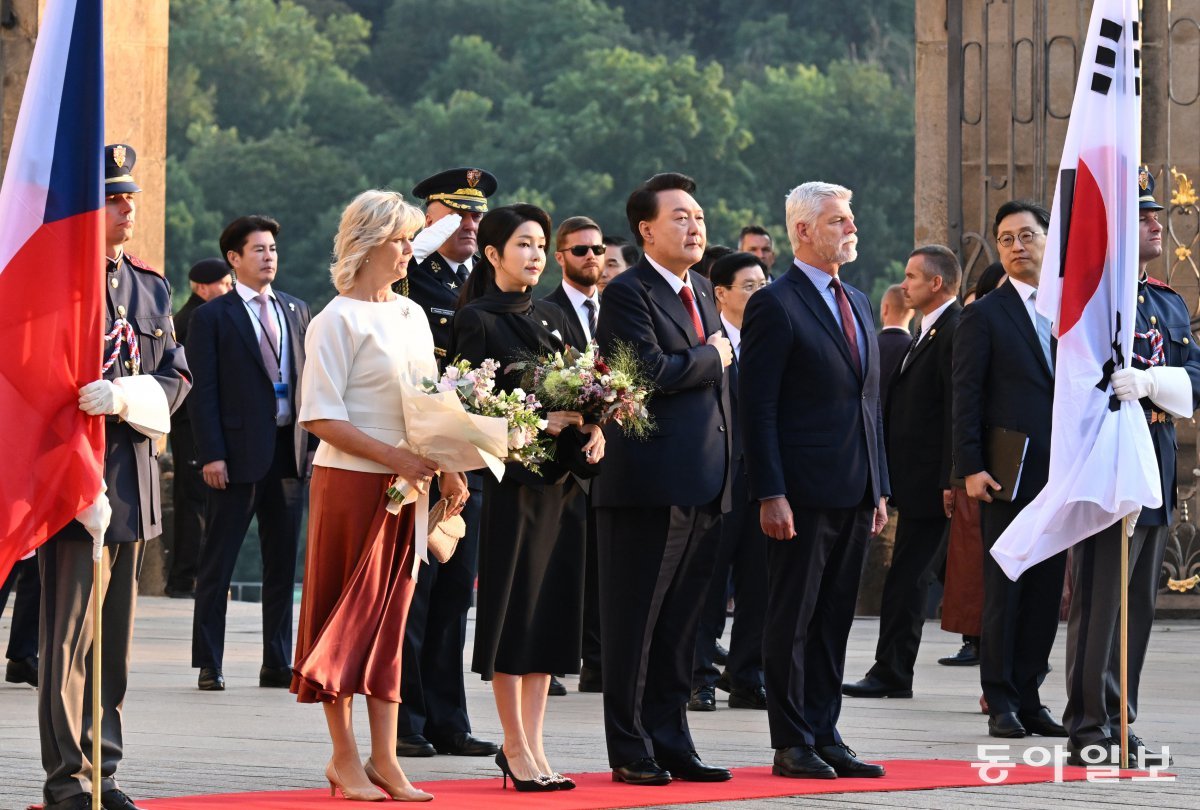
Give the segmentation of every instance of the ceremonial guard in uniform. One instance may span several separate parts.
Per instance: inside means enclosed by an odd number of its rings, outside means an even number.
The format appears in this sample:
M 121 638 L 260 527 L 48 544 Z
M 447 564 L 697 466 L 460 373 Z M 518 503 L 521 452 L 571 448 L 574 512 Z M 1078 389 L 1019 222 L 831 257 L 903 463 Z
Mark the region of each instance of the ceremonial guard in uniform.
M 432 756 L 436 753 L 489 757 L 499 751 L 498 745 L 475 738 L 471 733 L 465 694 L 463 656 L 466 640 L 466 615 L 472 603 L 478 560 L 479 519 L 482 496 L 482 478 L 476 473 L 466 475 L 471 495 L 462 513 L 467 529 L 453 556 L 444 564 L 432 559 L 419 578 L 408 616 L 405 633 L 397 749 L 399 756 Z M 411 193 L 426 202 L 426 229 L 413 241 L 414 259 L 407 278 L 397 282 L 396 290 L 422 306 L 429 320 L 439 365 L 445 364 L 452 323 L 461 289 L 471 270 L 477 248 L 476 233 L 480 219 L 488 209 L 488 199 L 497 189 L 497 179 L 489 172 L 474 167 L 447 170 L 419 182 Z M 435 484 L 430 498 L 438 498 Z
M 183 352 L 173 335 L 170 286 L 158 272 L 122 249 L 133 233 L 136 185 L 131 174 L 136 157 L 132 147 L 118 145 L 105 147 L 106 243 L 106 310 L 102 378 L 80 389 L 80 408 L 89 414 L 105 416 L 104 477 L 112 513 L 104 540 L 102 605 L 93 605 L 92 539 L 81 520 L 94 521 L 92 506 L 38 549 L 42 590 L 38 711 L 42 761 L 47 775 L 44 788 L 45 810 L 83 810 L 91 807 L 92 778 L 98 763 L 92 763 L 91 662 L 93 609 L 101 609 L 103 630 L 102 679 L 102 805 L 107 810 L 137 810 L 113 777 L 122 756 L 122 705 L 128 677 L 133 620 L 144 541 L 161 535 L 162 522 L 155 440 L 169 429 L 169 414 L 178 408 L 192 385 Z
M 1147 420 L 1160 471 L 1162 486 L 1162 507 L 1140 510 L 1128 548 L 1128 721 L 1136 719 L 1140 676 L 1148 645 L 1171 516 L 1177 502 L 1175 418 L 1190 418 L 1200 401 L 1200 353 L 1192 336 L 1188 306 L 1179 294 L 1147 273 L 1148 263 L 1162 255 L 1162 225 L 1157 218 L 1163 207 L 1155 201 L 1153 177 L 1145 169 L 1139 172 L 1140 199 L 1139 258 L 1141 263 L 1132 365 L 1112 374 L 1113 389 L 1120 400 L 1139 399 Z M 1079 543 L 1072 550 L 1072 590 L 1067 639 L 1067 677 L 1068 699 L 1063 721 L 1069 735 L 1068 747 L 1072 764 L 1116 764 L 1119 760 L 1120 734 L 1119 630 L 1121 527 L 1121 522 Z M 1129 730 L 1131 768 L 1141 756 L 1153 763 L 1158 756 Z

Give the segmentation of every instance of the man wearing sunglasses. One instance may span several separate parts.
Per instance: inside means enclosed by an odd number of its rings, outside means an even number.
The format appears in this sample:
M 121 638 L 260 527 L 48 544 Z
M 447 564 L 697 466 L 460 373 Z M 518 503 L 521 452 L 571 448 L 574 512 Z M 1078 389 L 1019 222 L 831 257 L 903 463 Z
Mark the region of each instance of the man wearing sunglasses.
M 606 249 L 600 228 L 593 220 L 585 216 L 573 216 L 562 221 L 555 235 L 555 259 L 562 269 L 563 275 L 561 285 L 544 298 L 574 316 L 568 319 L 569 329 L 565 338 L 568 345 L 583 350 L 592 339 L 599 314 L 599 297 L 597 285 L 604 268 Z
M 561 307 L 567 314 L 568 333 L 564 336 L 567 344 L 583 350 L 593 338 L 598 317 L 600 297 L 598 283 L 604 270 L 607 247 L 598 224 L 584 215 L 564 219 L 555 235 L 555 259 L 563 270 L 562 283 L 543 299 Z M 595 524 L 590 505 L 590 495 L 571 500 L 568 509 L 581 509 L 586 511 L 586 547 L 584 625 L 579 690 L 586 692 L 602 692 L 600 625 L 597 574 L 597 556 Z M 552 678 L 551 694 L 565 694 L 565 689 Z M 585 493 L 590 491 L 589 482 L 580 480 Z

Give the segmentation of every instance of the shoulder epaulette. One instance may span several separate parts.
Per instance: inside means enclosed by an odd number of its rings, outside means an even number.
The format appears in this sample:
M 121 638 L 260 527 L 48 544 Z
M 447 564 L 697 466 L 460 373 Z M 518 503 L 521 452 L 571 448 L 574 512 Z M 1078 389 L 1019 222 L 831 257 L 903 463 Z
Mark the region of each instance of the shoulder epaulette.
M 146 271 L 165 278 L 163 272 L 153 267 L 139 258 L 129 253 L 124 253 L 125 257 L 133 267 L 141 270 Z

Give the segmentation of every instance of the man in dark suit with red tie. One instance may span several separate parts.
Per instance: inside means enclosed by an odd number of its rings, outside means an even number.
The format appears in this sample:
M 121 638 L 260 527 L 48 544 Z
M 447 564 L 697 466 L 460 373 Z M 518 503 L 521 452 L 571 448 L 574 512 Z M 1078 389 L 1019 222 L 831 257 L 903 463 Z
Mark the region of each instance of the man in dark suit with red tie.
M 853 617 L 867 540 L 886 525 L 889 490 L 879 397 L 879 355 L 869 299 L 839 279 L 840 266 L 857 258 L 857 239 L 848 188 L 811 181 L 792 190 L 787 199 L 786 223 L 795 258 L 787 274 L 752 297 L 745 312 L 739 363 L 739 408 L 752 495 L 759 503 L 760 524 L 768 540 L 767 610 L 762 653 L 775 775 L 797 778 L 882 777 L 884 767 L 864 762 L 843 741 L 837 729 L 847 640 Z
M 730 341 L 722 335 L 710 283 L 688 269 L 701 259 L 707 241 L 702 208 L 693 197 L 694 181 L 678 173 L 656 174 L 632 192 L 627 203 L 627 219 L 645 257 L 607 286 L 596 335 L 601 352 L 610 355 L 617 344 L 627 344 L 637 353 L 655 391 L 649 406 L 656 428 L 647 441 L 629 438 L 610 428 L 603 473 L 595 479 L 591 493 L 597 523 L 605 729 L 613 780 L 642 785 L 666 785 L 674 778 L 695 781 L 723 781 L 732 777 L 728 770 L 703 763 L 695 751 L 686 718 L 696 629 L 715 559 L 717 534 L 708 530 L 729 506 L 729 404 L 725 371 L 733 359 Z
M 1050 322 L 1035 309 L 1049 214 L 1041 205 L 1019 200 L 1005 203 L 997 211 L 992 227 L 1008 282 L 964 309 L 957 331 L 953 360 L 953 465 L 964 481 L 968 495 L 981 501 L 981 531 L 985 549 L 990 549 L 1015 517 L 1045 486 L 1048 475 L 1053 404 L 1053 351 Z M 990 714 L 989 735 L 1002 738 L 1021 738 L 1029 734 L 1066 738 L 1066 731 L 1041 701 L 1039 688 L 1049 670 L 1049 656 L 1057 630 L 1066 556 L 1064 551 L 1032 567 L 1012 583 L 989 552 L 984 554 L 984 602 L 980 648 L 980 682 Z M 1024 435 L 1028 440 L 1018 481 L 1003 481 L 1010 501 L 992 497 L 1003 485 L 994 478 L 998 461 L 988 457 L 988 438 L 993 429 L 1006 429 Z
M 858 697 L 911 698 L 914 668 L 925 619 L 926 594 L 933 577 L 933 564 L 946 532 L 952 495 L 950 488 L 950 449 L 952 350 L 955 331 L 962 309 L 956 300 L 962 272 L 956 255 L 944 245 L 926 245 L 910 253 L 901 288 L 907 305 L 922 312 L 920 331 L 901 358 L 888 387 L 890 391 L 883 408 L 893 506 L 900 510 L 892 561 L 883 589 L 879 638 L 874 664 L 863 680 L 843 685 L 843 694 Z
M 263 568 L 263 656 L 259 676 L 260 687 L 287 688 L 291 681 L 292 619 L 295 574 L 304 488 L 316 442 L 295 419 L 300 410 L 299 385 L 305 360 L 304 339 L 310 316 L 308 304 L 273 287 L 279 265 L 275 240 L 280 224 L 267 216 L 245 216 L 230 222 L 220 237 L 221 252 L 237 278 L 234 289 L 197 308 L 192 316 L 186 346 L 196 380 L 188 405 L 201 472 L 209 488 L 206 532 L 199 559 L 192 641 L 192 665 L 199 669 L 198 688 L 207 692 L 224 690 L 223 653 L 228 593 L 234 567 L 252 517 L 257 517 Z

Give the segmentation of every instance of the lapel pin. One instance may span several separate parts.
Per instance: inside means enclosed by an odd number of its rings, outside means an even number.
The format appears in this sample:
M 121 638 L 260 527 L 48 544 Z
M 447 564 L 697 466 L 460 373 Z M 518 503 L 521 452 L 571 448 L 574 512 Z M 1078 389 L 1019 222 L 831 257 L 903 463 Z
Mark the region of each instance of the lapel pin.
M 932 328 L 929 332 L 929 337 L 931 338 L 935 335 L 937 330 Z
M 289 302 L 288 305 L 289 309 L 294 312 L 296 309 L 295 305 L 293 302 Z

